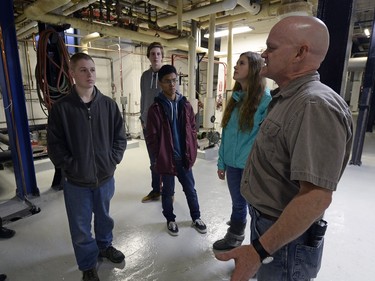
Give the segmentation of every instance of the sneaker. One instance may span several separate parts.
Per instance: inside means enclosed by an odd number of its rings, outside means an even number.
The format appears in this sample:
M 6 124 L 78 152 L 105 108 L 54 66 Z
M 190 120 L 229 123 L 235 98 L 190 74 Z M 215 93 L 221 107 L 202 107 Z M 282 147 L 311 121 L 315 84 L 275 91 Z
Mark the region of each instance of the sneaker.
M 207 232 L 207 228 L 204 222 L 199 218 L 192 222 L 192 227 L 193 227 L 199 232 L 203 234 Z
M 178 227 L 175 221 L 169 221 L 171 222 L 167 222 L 168 233 L 173 236 L 177 236 L 179 231 L 178 228 Z
M 160 199 L 160 192 L 155 192 L 152 190 L 147 196 L 143 197 L 141 202 L 144 203 L 154 201 L 156 201 Z
M 100 254 L 99 255 L 100 257 L 104 257 L 110 260 L 111 262 L 116 263 L 121 263 L 125 258 L 124 254 L 123 253 L 112 246 L 110 246 L 103 250 L 100 250 Z
M 3 227 L 1 227 L 0 230 L 0 238 L 4 238 L 5 239 L 10 238 L 14 236 L 16 232 L 13 230 Z
M 84 271 L 83 272 L 83 276 L 82 280 L 85 281 L 100 281 L 100 280 L 98 276 L 96 268 L 94 268 Z

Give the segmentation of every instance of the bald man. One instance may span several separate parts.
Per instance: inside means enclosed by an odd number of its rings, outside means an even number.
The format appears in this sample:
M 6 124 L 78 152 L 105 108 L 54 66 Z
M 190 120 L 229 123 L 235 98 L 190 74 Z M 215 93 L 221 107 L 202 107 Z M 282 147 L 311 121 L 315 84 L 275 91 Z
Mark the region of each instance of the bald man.
M 242 246 L 226 253 L 216 253 L 217 258 L 224 261 L 235 259 L 235 268 L 230 281 L 245 281 L 256 274 L 258 281 L 285 280 L 310 280 L 316 277 L 320 267 L 323 248 L 324 234 L 328 223 L 322 218 L 332 199 L 332 194 L 335 190 L 348 161 L 352 140 L 352 119 L 350 110 L 344 100 L 329 87 L 321 83 L 317 70 L 325 57 L 329 44 L 329 33 L 324 23 L 317 18 L 304 16 L 292 16 L 280 20 L 271 30 L 267 40 L 267 48 L 262 54 L 266 64 L 260 74 L 273 80 L 280 86 L 273 93 L 273 98 L 270 104 L 267 117 L 263 122 L 244 170 L 241 186 L 242 194 L 250 204 L 251 226 L 251 244 Z

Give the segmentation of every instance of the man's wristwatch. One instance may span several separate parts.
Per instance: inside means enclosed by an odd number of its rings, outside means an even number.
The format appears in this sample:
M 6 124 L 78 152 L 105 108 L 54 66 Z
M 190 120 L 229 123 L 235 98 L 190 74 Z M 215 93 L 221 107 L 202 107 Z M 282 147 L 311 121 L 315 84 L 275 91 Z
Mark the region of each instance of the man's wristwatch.
M 259 240 L 260 239 L 256 239 L 252 241 L 252 245 L 258 254 L 260 258 L 262 264 L 267 264 L 273 261 L 274 258 L 265 250 Z

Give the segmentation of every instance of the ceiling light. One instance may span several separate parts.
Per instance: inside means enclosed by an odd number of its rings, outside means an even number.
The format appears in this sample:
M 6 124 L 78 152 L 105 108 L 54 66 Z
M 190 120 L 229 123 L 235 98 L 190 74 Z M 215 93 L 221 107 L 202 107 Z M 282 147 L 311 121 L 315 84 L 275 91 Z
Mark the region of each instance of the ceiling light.
M 369 39 L 370 35 L 370 32 L 368 28 L 366 28 L 364 29 L 364 33 Z
M 243 26 L 241 27 L 237 27 L 232 29 L 232 34 L 236 34 L 249 32 L 253 30 L 255 28 L 248 26 Z M 214 33 L 214 37 L 216 38 L 221 37 L 228 36 L 229 32 L 228 30 L 221 30 L 223 31 L 218 31 Z M 209 38 L 209 33 L 208 33 L 204 35 L 205 38 Z

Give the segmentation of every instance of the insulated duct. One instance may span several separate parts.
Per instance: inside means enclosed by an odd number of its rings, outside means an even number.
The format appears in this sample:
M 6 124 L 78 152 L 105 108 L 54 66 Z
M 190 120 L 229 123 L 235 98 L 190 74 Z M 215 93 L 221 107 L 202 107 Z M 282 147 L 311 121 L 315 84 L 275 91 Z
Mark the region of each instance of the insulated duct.
M 233 9 L 235 8 L 237 4 L 237 0 L 223 0 L 225 1 L 218 2 L 211 4 L 192 10 L 186 12 L 182 14 L 182 20 L 188 20 L 197 18 L 224 11 Z M 165 17 L 157 20 L 157 22 L 158 26 L 163 27 L 163 26 L 172 25 L 176 23 L 178 19 L 176 14 L 176 16 Z
M 306 15 L 310 16 L 314 14 L 312 10 L 313 6 L 311 3 L 307 2 L 304 0 L 281 0 L 281 5 L 278 9 L 277 12 L 278 16 L 283 17 L 285 17 L 293 15 Z
M 25 9 L 23 15 L 21 16 L 38 21 L 44 19 L 44 15 L 54 10 L 71 2 L 70 0 L 39 0 Z M 17 18 L 16 22 L 19 22 Z
M 271 7 L 267 1 L 266 3 L 262 4 L 261 10 L 255 15 L 250 14 L 252 15 L 249 16 L 249 12 L 243 12 L 238 14 L 234 14 L 230 11 L 229 10 L 228 15 L 220 17 L 216 19 L 216 25 L 226 24 L 230 22 L 236 22 L 242 20 L 248 20 L 249 18 L 254 21 L 258 21 L 271 18 L 275 18 L 276 14 L 272 15 L 271 11 Z M 204 29 L 208 28 L 209 24 L 209 20 L 205 21 L 202 21 L 200 25 L 201 28 Z M 275 5 L 271 6 L 275 8 Z

